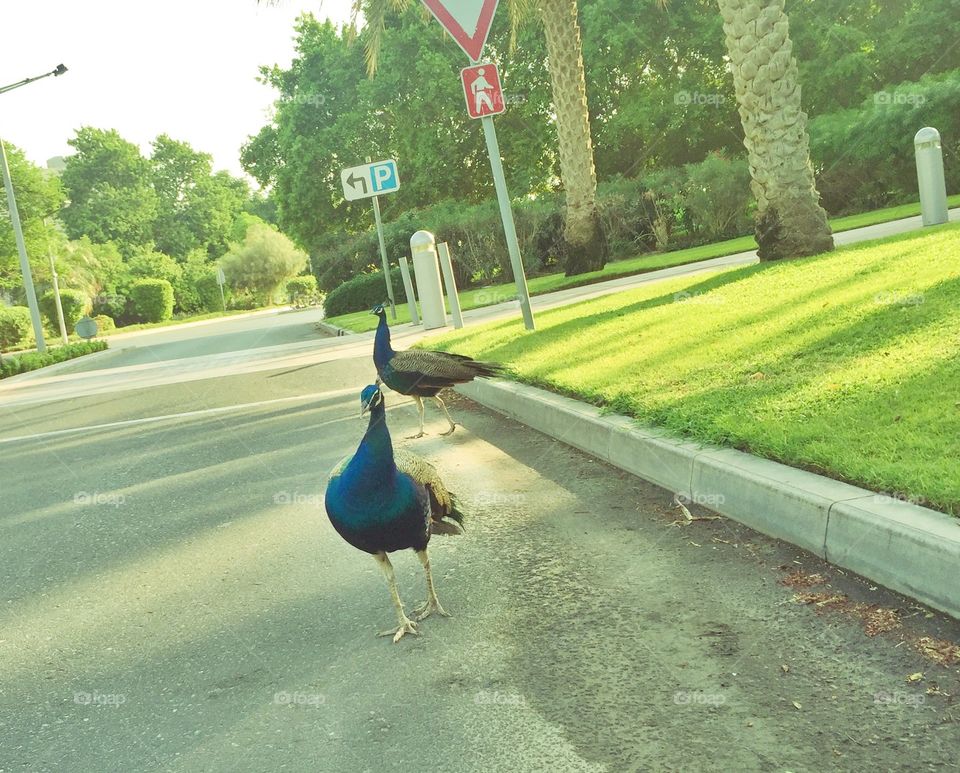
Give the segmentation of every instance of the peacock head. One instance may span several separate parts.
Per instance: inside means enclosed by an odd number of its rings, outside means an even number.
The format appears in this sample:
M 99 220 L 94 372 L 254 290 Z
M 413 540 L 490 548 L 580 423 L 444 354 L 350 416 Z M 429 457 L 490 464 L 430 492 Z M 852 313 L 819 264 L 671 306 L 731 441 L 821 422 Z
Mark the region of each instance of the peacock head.
M 361 391 L 361 417 L 367 412 L 382 404 L 383 400 L 383 395 L 378 385 L 368 385 Z
M 371 309 L 371 313 L 377 315 L 382 320 L 386 320 L 385 304 L 386 306 L 387 301 L 378 304 Z

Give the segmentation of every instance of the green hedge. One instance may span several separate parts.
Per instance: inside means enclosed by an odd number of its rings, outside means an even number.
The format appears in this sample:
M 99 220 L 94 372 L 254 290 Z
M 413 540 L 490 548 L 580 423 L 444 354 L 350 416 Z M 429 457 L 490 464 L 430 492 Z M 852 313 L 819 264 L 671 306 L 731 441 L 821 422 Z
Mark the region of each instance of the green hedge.
M 32 323 L 28 307 L 12 306 L 14 307 L 0 306 L 0 349 L 5 349 L 25 343 L 32 339 Z
M 316 297 L 317 293 L 317 281 L 315 277 L 311 275 L 294 277 L 286 282 L 286 291 L 288 300 L 291 304 L 298 305 L 303 305 Z
M 59 293 L 66 327 L 68 335 L 73 333 L 75 325 L 88 309 L 89 305 L 89 300 L 86 295 L 79 291 L 68 289 L 61 289 Z M 39 306 L 51 329 L 59 332 L 59 323 L 54 292 L 51 288 L 39 298 Z
M 162 322 L 172 318 L 174 302 L 174 294 L 172 286 L 169 281 L 161 279 L 142 279 L 133 283 L 130 292 L 135 312 L 144 322 Z
M 98 335 L 102 335 L 117 328 L 114 319 L 108 315 L 101 314 L 94 317 L 95 322 L 97 323 L 98 331 Z
M 67 360 L 106 349 L 108 344 L 104 341 L 97 340 L 69 344 L 49 349 L 44 353 L 33 352 L 12 356 L 4 357 L 0 366 L 0 378 L 4 378 L 18 374 L 34 370 Z
M 381 271 L 358 276 L 344 283 L 328 294 L 324 300 L 325 316 L 332 317 L 347 313 L 371 309 L 387 297 L 386 284 Z M 391 275 L 395 300 L 399 303 L 407 301 L 398 268 L 392 268 Z

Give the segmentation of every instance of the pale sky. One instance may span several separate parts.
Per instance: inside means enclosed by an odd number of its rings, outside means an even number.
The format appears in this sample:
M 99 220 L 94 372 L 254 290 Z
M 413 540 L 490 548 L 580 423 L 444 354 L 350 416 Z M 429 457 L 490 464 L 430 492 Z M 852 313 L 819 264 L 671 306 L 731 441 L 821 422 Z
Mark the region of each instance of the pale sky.
M 66 142 L 83 125 L 114 129 L 148 153 L 150 140 L 164 132 L 214 156 L 214 167 L 240 176 L 239 149 L 249 135 L 254 134 L 264 125 L 276 92 L 256 81 L 259 65 L 289 65 L 293 55 L 293 22 L 303 10 L 339 23 L 349 20 L 350 0 L 285 0 L 273 5 L 255 0 L 165 0 L 161 4 L 132 0 L 31 0 L 5 3 L 0 13 L 0 87 L 49 71 L 62 61 L 70 71 L 59 77 L 51 77 L 0 96 L 0 136 L 25 150 L 30 160 L 44 167 L 48 158 L 73 152 Z

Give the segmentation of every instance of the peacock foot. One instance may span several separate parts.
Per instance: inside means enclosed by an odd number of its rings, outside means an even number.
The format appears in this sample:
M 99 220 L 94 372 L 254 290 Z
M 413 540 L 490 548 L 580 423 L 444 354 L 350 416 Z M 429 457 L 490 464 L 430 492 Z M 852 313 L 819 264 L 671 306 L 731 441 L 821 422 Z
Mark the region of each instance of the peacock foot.
M 397 628 L 377 633 L 377 637 L 389 636 L 393 636 L 393 642 L 396 643 L 406 634 L 419 635 L 419 632 L 416 628 L 416 623 L 410 620 L 404 616 L 403 621 Z
M 408 435 L 406 439 L 418 439 L 425 436 L 426 434 L 425 432 L 421 431 L 420 432 L 414 435 L 409 436 Z
M 445 617 L 451 617 L 451 615 L 444 610 L 437 599 L 435 599 L 425 602 L 414 609 L 414 612 L 417 616 L 415 621 L 419 622 L 425 619 L 435 612 L 440 616 Z
M 456 424 L 452 424 L 449 429 L 445 432 L 440 433 L 442 437 L 443 436 L 448 436 L 454 433 L 454 432 L 456 428 Z

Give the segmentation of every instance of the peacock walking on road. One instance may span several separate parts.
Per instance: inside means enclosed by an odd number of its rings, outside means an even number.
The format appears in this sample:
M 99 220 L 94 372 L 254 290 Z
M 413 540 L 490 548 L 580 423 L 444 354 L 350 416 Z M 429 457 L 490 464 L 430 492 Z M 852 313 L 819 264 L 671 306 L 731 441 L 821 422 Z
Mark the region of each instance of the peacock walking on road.
M 436 469 L 424 459 L 408 451 L 393 448 L 386 422 L 383 396 L 378 385 L 369 385 L 361 392 L 361 415 L 370 411 L 369 424 L 355 454 L 342 460 L 331 472 L 325 496 L 327 514 L 335 530 L 352 546 L 372 554 L 386 577 L 398 618 L 398 627 L 378 635 L 392 635 L 396 643 L 407 633 L 417 635 L 416 623 L 407 618 L 399 595 L 392 565 L 387 553 L 412 548 L 422 563 L 426 575 L 427 601 L 415 610 L 418 623 L 433 613 L 447 617 L 437 597 L 432 577 L 427 547 L 432 534 L 461 534 L 463 517 L 451 493 L 446 489 Z
M 417 403 L 419 416 L 419 433 L 412 438 L 418 438 L 424 435 L 424 414 L 423 397 L 435 398 L 450 425 L 448 431 L 440 434 L 448 435 L 454 432 L 456 426 L 438 393 L 443 388 L 471 381 L 477 377 L 493 377 L 501 374 L 504 369 L 500 364 L 476 361 L 467 356 L 435 351 L 415 349 L 397 352 L 392 349 L 390 332 L 382 303 L 371 311 L 380 318 L 375 336 L 373 357 L 380 381 L 395 391 L 413 397 Z

